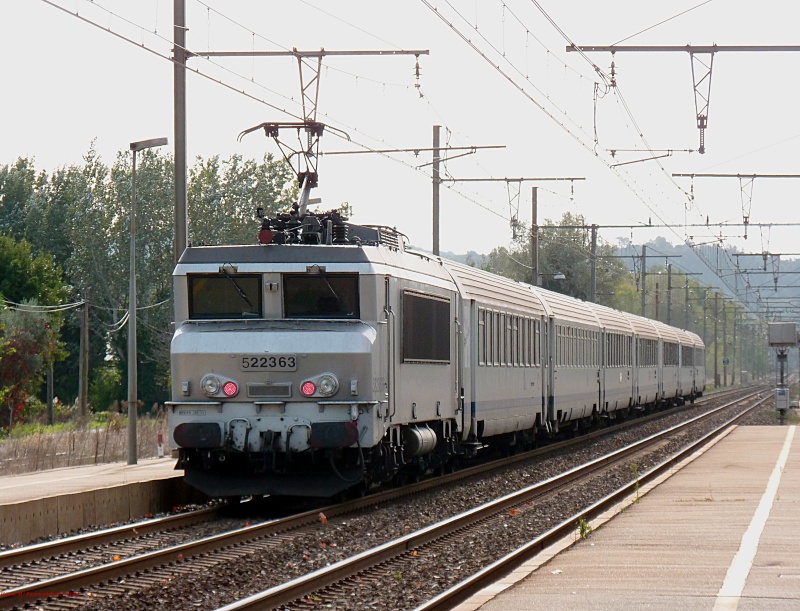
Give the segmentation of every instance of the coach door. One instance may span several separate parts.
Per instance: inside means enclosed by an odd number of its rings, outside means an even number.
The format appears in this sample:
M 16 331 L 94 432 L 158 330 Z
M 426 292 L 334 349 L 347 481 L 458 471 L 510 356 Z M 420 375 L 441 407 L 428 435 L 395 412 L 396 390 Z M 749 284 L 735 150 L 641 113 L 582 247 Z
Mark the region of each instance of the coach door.
M 542 359 L 546 369 L 545 377 L 547 380 L 547 388 L 546 392 L 547 400 L 547 412 L 548 428 L 552 425 L 553 431 L 558 431 L 558 425 L 556 415 L 556 402 L 555 398 L 557 391 L 557 387 L 556 350 L 556 341 L 555 322 L 554 318 L 550 317 L 547 320 L 547 324 L 543 325 L 544 342 L 543 345 L 547 347 L 546 354 L 546 359 Z
M 384 278 L 385 299 L 384 312 L 385 344 L 382 350 L 381 360 L 382 364 L 381 371 L 385 373 L 385 394 L 387 402 L 385 415 L 387 419 L 396 412 L 396 367 L 395 356 L 397 331 L 394 311 L 392 307 L 391 278 L 387 274 Z

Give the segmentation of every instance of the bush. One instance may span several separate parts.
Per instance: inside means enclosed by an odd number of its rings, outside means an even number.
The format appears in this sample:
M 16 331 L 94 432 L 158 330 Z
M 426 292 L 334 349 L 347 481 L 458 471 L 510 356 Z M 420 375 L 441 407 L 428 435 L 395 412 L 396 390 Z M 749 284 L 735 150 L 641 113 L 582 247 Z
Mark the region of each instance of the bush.
M 100 410 L 109 410 L 120 398 L 125 396 L 125 391 L 123 385 L 122 376 L 116 363 L 112 362 L 108 362 L 101 367 L 95 370 L 89 392 L 89 402 L 92 406 L 96 406 Z

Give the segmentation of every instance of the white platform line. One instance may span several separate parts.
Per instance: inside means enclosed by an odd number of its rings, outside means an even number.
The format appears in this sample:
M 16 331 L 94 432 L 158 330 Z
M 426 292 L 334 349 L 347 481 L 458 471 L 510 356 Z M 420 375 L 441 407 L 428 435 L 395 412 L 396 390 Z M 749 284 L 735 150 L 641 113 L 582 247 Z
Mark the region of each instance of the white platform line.
M 783 470 L 786 464 L 795 431 L 797 426 L 790 426 L 779 457 L 769 479 L 767 486 L 749 526 L 743 536 L 738 550 L 729 568 L 724 581 L 717 595 L 713 611 L 735 611 L 737 607 L 757 551 L 761 535 L 765 526 L 778 490 Z

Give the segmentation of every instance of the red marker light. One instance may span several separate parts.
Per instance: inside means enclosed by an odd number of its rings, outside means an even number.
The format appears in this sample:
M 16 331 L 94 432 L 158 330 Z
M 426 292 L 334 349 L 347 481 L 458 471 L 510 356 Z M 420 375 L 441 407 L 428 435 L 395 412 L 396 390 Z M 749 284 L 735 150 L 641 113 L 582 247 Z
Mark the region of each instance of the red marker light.
M 312 381 L 307 381 L 302 384 L 301 389 L 301 393 L 305 396 L 309 397 L 315 394 L 316 390 L 316 386 Z
M 260 244 L 271 244 L 273 240 L 273 232 L 269 229 L 260 229 L 258 237 Z
M 238 392 L 238 387 L 236 383 L 229 381 L 223 387 L 223 392 L 226 396 L 231 397 L 235 396 Z

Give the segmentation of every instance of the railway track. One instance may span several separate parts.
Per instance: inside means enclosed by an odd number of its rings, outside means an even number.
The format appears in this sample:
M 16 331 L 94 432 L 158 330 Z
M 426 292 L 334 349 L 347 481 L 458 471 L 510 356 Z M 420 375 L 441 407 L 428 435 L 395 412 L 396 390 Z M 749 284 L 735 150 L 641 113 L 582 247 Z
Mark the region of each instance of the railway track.
M 639 441 L 557 476 L 484 504 L 471 510 L 369 550 L 339 563 L 223 607 L 219 611 L 241 611 L 257 609 L 270 609 L 359 608 L 350 601 L 360 599 L 356 592 L 366 584 L 370 589 L 412 571 L 421 557 L 452 559 L 450 551 L 455 548 L 470 549 L 472 542 L 480 538 L 474 531 L 490 532 L 500 530 L 510 515 L 516 517 L 531 511 L 532 502 L 541 503 L 551 496 L 574 486 L 578 486 L 613 469 L 625 468 L 643 454 L 665 446 L 666 440 L 682 433 L 689 427 L 730 407 L 726 405 Z M 612 492 L 582 508 L 525 545 L 503 556 L 484 569 L 418 606 L 418 611 L 449 609 L 491 583 L 543 549 L 575 531 L 578 524 L 585 524 L 635 492 L 639 486 L 657 477 L 769 399 L 768 397 L 754 402 L 744 410 L 716 426 L 712 430 L 646 472 L 638 475 Z M 438 562 L 438 573 L 447 572 L 449 561 Z M 396 599 L 387 601 L 392 608 L 398 603 Z
M 12 555 L 0 556 L 0 564 L 7 567 L 10 561 L 16 566 L 30 565 L 32 578 L 26 583 L 18 583 L 10 587 L 4 585 L 0 600 L 0 608 L 7 608 L 35 601 L 40 608 L 75 608 L 92 600 L 97 601 L 154 585 L 167 586 L 173 579 L 256 553 L 266 547 L 281 547 L 297 537 L 304 529 L 313 531 L 319 528 L 321 519 L 332 520 L 366 508 L 393 502 L 400 498 L 417 494 L 424 490 L 444 485 L 542 456 L 620 430 L 615 427 L 583 437 L 512 457 L 504 461 L 478 466 L 396 490 L 392 490 L 333 506 L 243 528 L 202 539 L 147 552 L 118 558 L 111 562 L 57 576 L 41 572 L 42 558 L 50 552 L 39 546 L 40 550 L 10 550 L 18 554 L 26 553 L 25 560 L 10 560 Z M 423 538 L 433 536 L 427 531 L 409 540 L 417 544 Z M 639 418 L 626 425 L 631 426 L 645 422 L 648 418 Z M 671 412 L 659 412 L 649 418 L 659 418 Z M 79 541 L 73 541 L 74 550 L 81 550 Z M 127 526 L 119 530 L 131 532 L 132 526 Z M 720 395 L 708 399 L 721 400 Z

